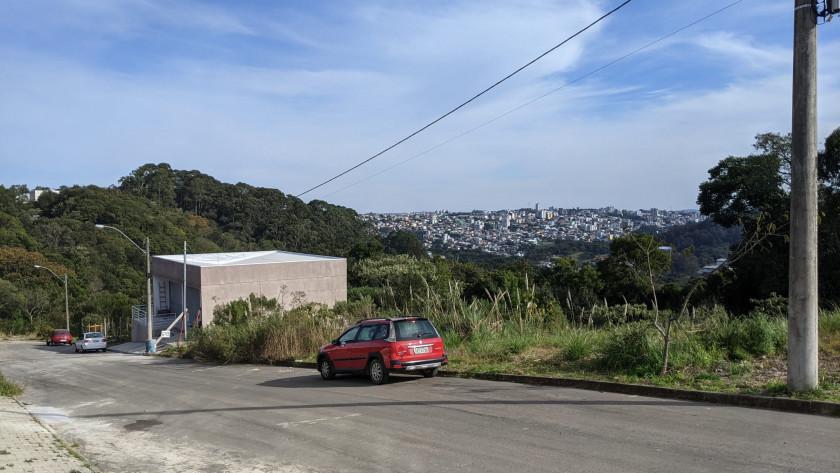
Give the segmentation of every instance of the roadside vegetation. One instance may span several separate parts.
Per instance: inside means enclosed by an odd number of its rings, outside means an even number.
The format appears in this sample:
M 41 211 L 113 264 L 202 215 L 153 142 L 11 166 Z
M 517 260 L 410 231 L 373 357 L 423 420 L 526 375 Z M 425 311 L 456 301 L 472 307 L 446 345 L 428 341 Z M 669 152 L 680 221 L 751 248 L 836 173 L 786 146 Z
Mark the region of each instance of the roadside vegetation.
M 13 397 L 22 394 L 23 390 L 20 386 L 4 377 L 2 373 L 0 373 L 0 396 L 9 397 Z
M 135 240 L 150 236 L 153 254 L 179 253 L 185 240 L 192 252 L 240 251 L 277 249 L 328 254 L 348 258 L 348 300 L 331 309 L 307 303 L 306 294 L 273 294 L 234 302 L 214 313 L 217 325 L 193 332 L 186 355 L 224 362 L 267 362 L 314 357 L 318 348 L 356 319 L 375 316 L 422 315 L 434 321 L 447 341 L 454 369 L 583 377 L 726 391 L 784 394 L 786 332 L 790 135 L 766 133 L 756 136 L 753 154 L 723 158 L 699 185 L 697 203 L 706 220 L 664 231 L 653 228 L 599 242 L 541 242 L 521 257 L 470 258 L 470 252 L 431 254 L 412 231 L 376 234 L 355 211 L 316 200 L 307 203 L 276 190 L 222 182 L 196 171 L 177 170 L 164 163 L 142 165 L 110 188 L 72 186 L 28 202 L 25 186 L 0 187 L 0 333 L 44 333 L 64 323 L 63 286 L 37 264 L 69 278 L 70 329 L 76 331 L 88 323 L 107 322 L 111 334 L 121 337 L 128 335 L 132 304 L 144 304 L 144 256 L 120 236 L 94 230 L 95 223 L 114 224 Z M 821 323 L 821 391 L 805 395 L 838 400 L 840 342 L 836 304 L 840 304 L 840 127 L 827 137 L 819 156 L 819 291 L 823 312 Z
M 600 307 L 582 323 L 555 307 L 548 310 L 500 294 L 493 303 L 477 301 L 469 303 L 458 297 L 432 294 L 431 299 L 419 301 L 413 314 L 430 318 L 442 333 L 450 355 L 450 369 L 473 372 L 491 372 L 595 379 L 705 390 L 770 395 L 788 395 L 785 389 L 787 328 L 782 300 L 778 298 L 758 304 L 760 308 L 742 316 L 733 316 L 718 306 L 695 309 L 692 316 L 675 321 L 672 327 L 669 369 L 663 374 L 663 339 L 653 326 L 654 312 L 643 306 Z M 318 348 L 337 336 L 348 324 L 364 317 L 398 315 L 397 310 L 377 309 L 370 298 L 341 304 L 332 309 L 312 303 L 286 312 L 274 301 L 252 296 L 249 301 L 223 307 L 217 315 L 239 308 L 239 315 L 235 322 L 224 322 L 196 332 L 183 355 L 206 361 L 274 363 L 296 360 L 313 360 Z M 818 392 L 800 393 L 796 396 L 840 402 L 840 310 L 821 312 L 821 388 Z

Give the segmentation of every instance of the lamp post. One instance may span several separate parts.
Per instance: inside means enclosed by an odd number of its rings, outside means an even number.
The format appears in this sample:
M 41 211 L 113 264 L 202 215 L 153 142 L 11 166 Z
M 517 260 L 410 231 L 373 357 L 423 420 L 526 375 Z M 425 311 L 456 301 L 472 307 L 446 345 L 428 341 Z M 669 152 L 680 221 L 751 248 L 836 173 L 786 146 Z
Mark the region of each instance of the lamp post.
M 59 276 L 54 272 L 50 269 L 46 267 L 38 265 L 33 266 L 38 269 L 43 269 L 49 271 L 54 277 L 58 279 L 64 283 L 65 295 L 65 308 L 66 324 L 66 328 L 69 332 L 69 309 L 68 276 L 65 272 L 63 278 Z
M 146 353 L 154 353 L 156 349 L 153 337 L 153 323 L 152 319 L 153 315 L 152 300 L 152 284 L 150 252 L 150 241 L 148 237 L 145 238 L 145 250 L 137 243 L 116 227 L 99 224 L 94 225 L 98 229 L 110 229 L 116 231 L 129 241 L 143 253 L 146 255 L 146 283 L 147 295 L 146 318 L 147 332 Z

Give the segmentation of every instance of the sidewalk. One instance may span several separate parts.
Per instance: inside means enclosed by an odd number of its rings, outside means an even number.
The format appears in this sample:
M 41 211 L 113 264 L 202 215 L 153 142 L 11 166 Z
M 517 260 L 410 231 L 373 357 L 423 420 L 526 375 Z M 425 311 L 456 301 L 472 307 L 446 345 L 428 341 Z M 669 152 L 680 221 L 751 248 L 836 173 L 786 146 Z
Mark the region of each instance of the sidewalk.
M 52 430 L 38 422 L 27 410 L 14 399 L 6 397 L 0 397 L 0 472 L 4 473 L 9 472 L 45 473 L 49 472 L 82 473 L 88 473 L 92 471 L 81 459 L 70 452 L 54 434 Z

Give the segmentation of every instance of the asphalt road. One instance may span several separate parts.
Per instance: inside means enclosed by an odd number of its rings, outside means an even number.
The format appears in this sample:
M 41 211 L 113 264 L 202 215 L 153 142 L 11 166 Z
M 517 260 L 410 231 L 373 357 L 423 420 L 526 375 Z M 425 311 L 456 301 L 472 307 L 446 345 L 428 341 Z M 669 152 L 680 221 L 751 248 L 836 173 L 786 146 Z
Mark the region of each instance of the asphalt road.
M 741 472 L 840 472 L 840 419 L 579 390 L 449 378 L 395 378 L 391 384 L 375 387 L 362 378 L 342 378 L 323 382 L 314 370 L 248 365 L 223 366 L 116 353 L 75 354 L 68 347 L 48 347 L 30 342 L 0 342 L 0 368 L 6 376 L 25 385 L 24 403 L 104 471 L 137 472 L 171 471 L 404 472 Z

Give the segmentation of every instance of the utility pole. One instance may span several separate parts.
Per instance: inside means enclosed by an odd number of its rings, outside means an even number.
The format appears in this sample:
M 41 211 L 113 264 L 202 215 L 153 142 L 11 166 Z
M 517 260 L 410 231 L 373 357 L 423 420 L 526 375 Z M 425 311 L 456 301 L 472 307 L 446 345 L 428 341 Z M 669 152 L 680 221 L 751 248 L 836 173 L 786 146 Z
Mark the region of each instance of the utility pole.
M 183 329 L 182 331 L 184 339 L 186 342 L 188 326 L 187 320 L 188 316 L 187 301 L 187 243 L 188 242 L 184 241 L 183 252 L 183 279 L 182 302 L 182 325 Z
M 794 33 L 791 186 L 789 275 L 788 334 L 788 388 L 793 391 L 814 390 L 818 384 L 818 251 L 817 226 L 817 166 L 816 89 L 817 16 L 816 5 L 813 0 L 794 0 Z
M 149 237 L 146 237 L 145 245 L 147 281 L 147 312 L 146 316 L 147 328 L 147 340 L 146 353 L 154 353 L 156 350 L 156 345 L 153 338 L 153 320 L 152 289 L 152 278 L 150 258 L 150 241 Z
M 70 325 L 69 320 L 69 303 L 68 280 L 68 276 L 65 272 L 64 278 L 65 300 L 65 310 L 66 324 L 66 328 L 69 332 Z
M 146 258 L 146 289 L 147 295 L 146 318 L 147 331 L 146 348 L 146 353 L 154 353 L 156 350 L 156 344 L 153 338 L 153 322 L 152 320 L 154 312 L 152 304 L 152 279 L 151 266 L 150 243 L 149 237 L 145 237 L 145 250 L 136 242 L 119 229 L 112 226 L 100 224 L 95 224 L 95 228 L 100 229 L 107 229 L 115 231 L 122 235 L 125 239 L 132 243 L 137 249 L 145 254 Z

